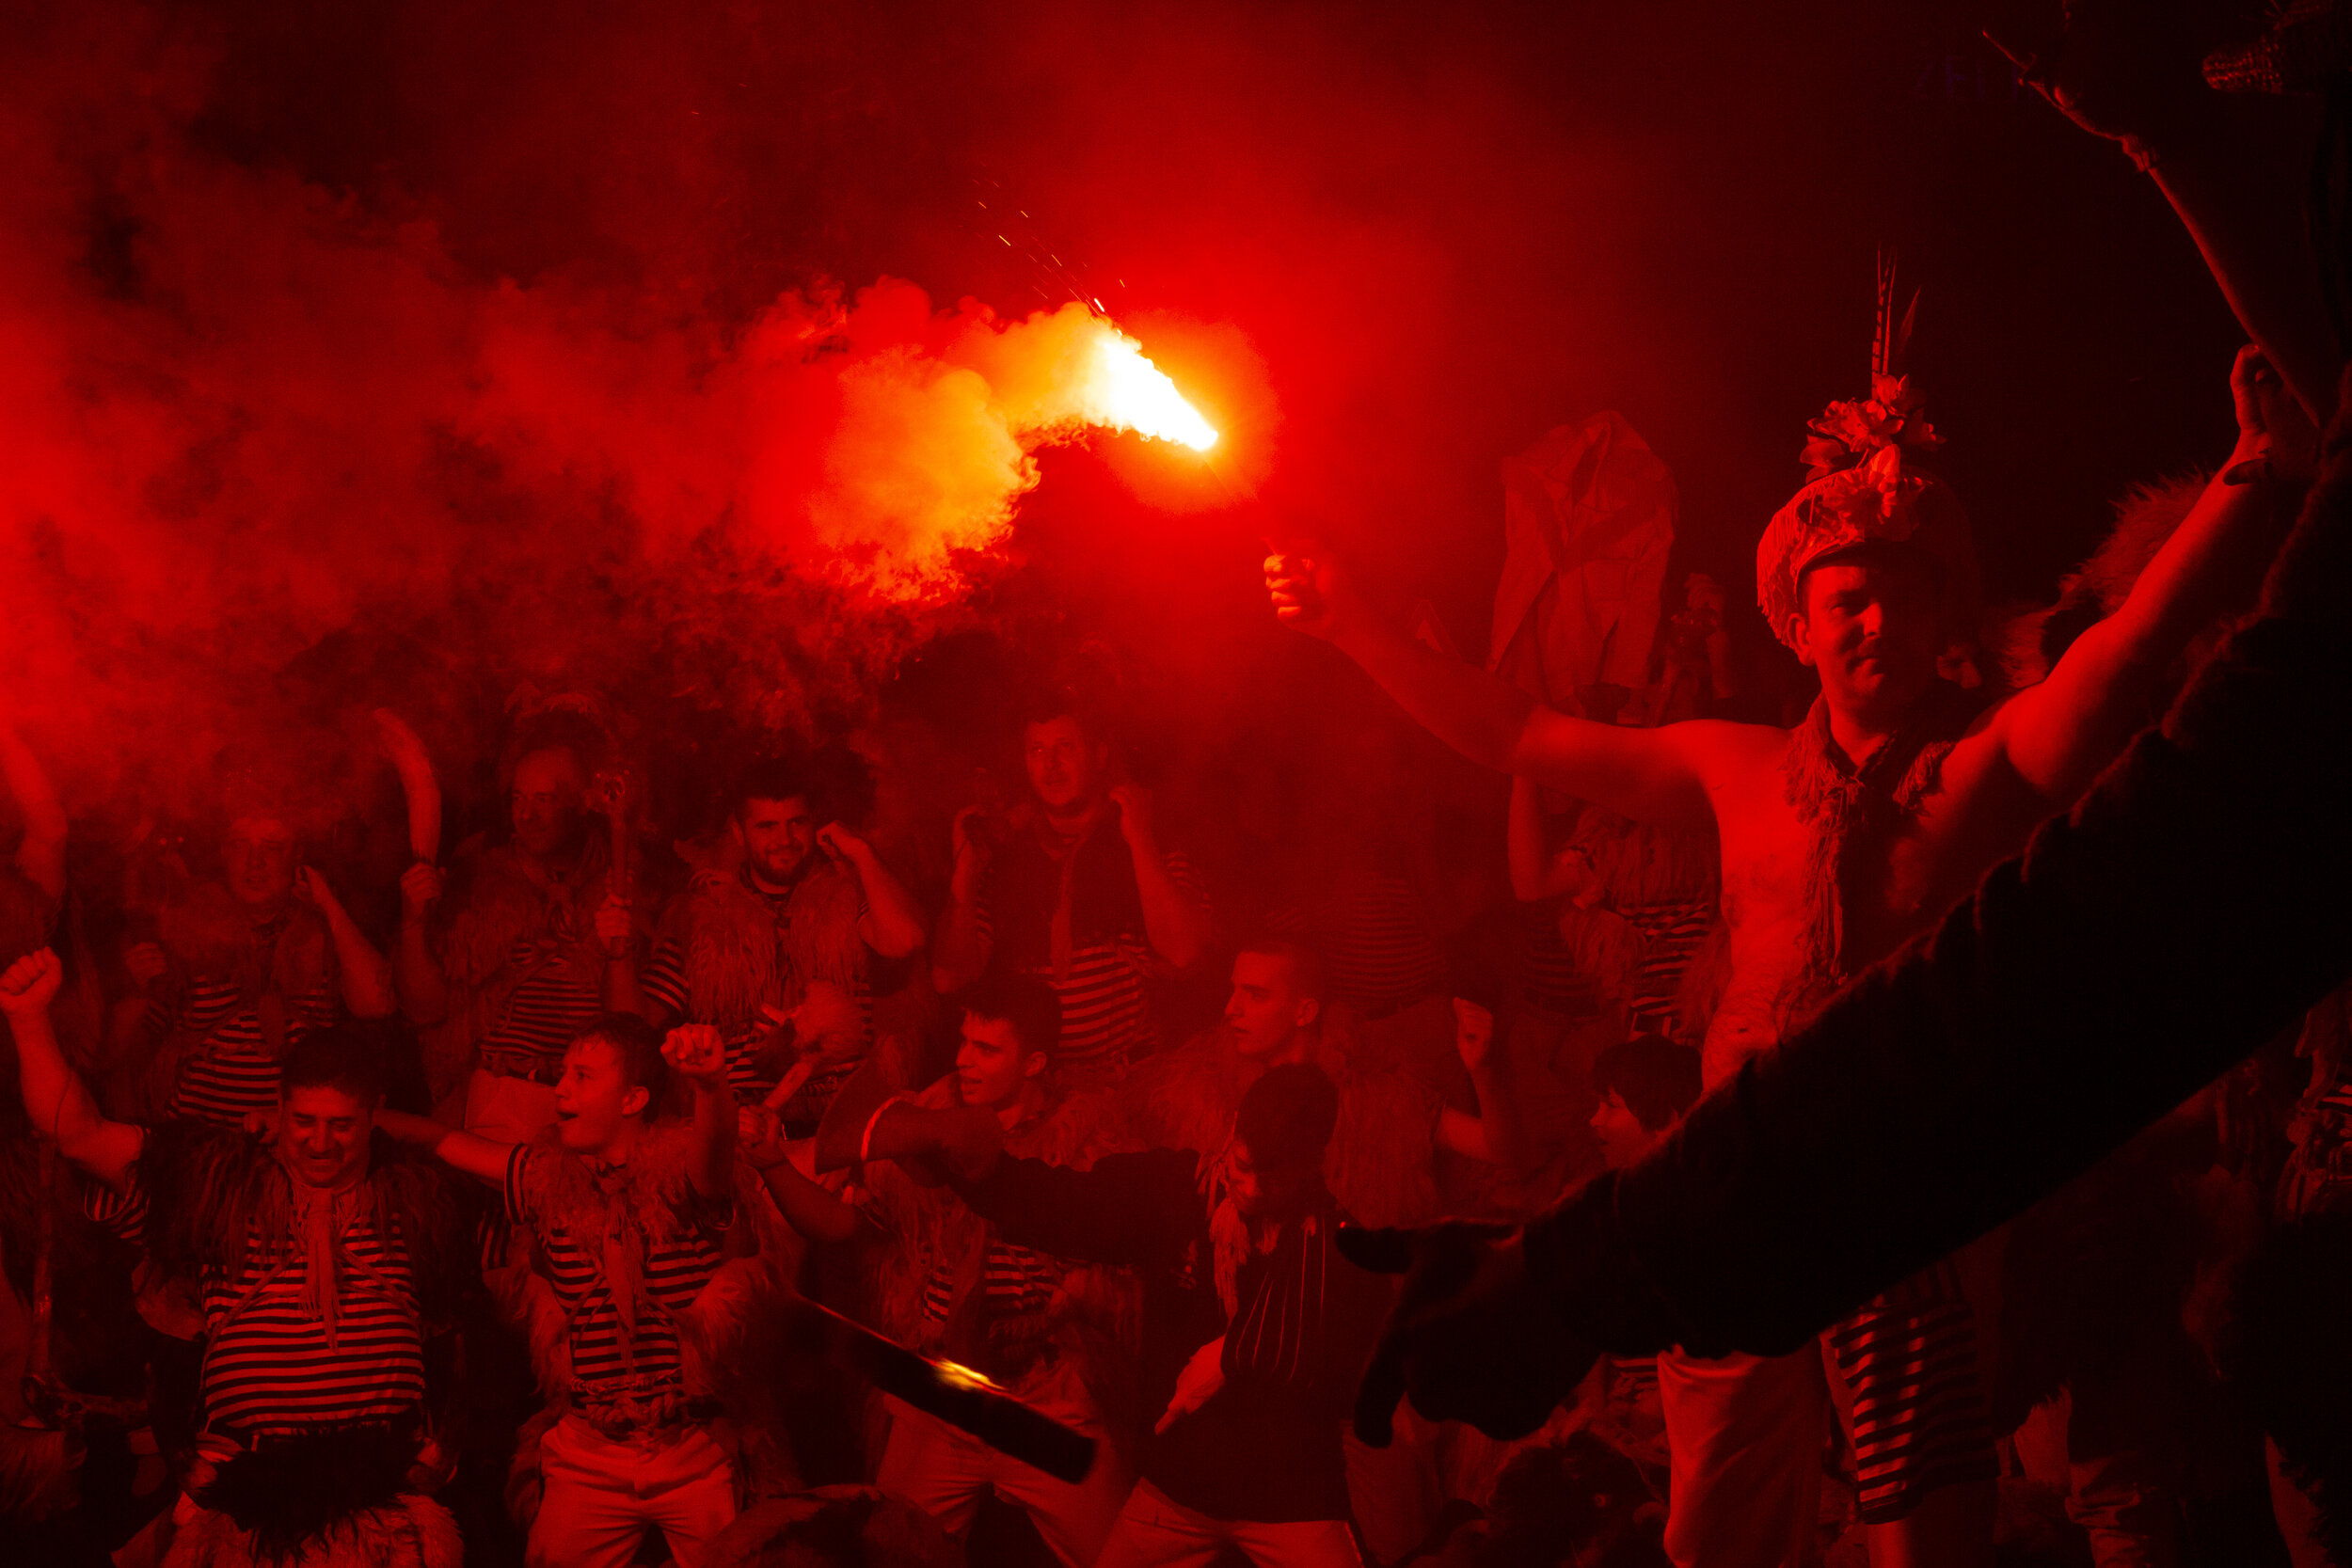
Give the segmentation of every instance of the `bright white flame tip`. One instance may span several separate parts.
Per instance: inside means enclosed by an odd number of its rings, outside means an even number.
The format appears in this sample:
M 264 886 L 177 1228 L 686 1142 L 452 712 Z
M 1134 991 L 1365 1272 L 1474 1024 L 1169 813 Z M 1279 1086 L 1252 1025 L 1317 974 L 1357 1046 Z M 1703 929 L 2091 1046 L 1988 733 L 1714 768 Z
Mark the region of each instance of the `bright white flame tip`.
M 1096 392 L 1101 422 L 1133 430 L 1148 438 L 1171 440 L 1204 452 L 1216 444 L 1219 435 L 1182 396 L 1171 380 L 1143 355 L 1137 342 L 1110 328 L 1099 341 Z

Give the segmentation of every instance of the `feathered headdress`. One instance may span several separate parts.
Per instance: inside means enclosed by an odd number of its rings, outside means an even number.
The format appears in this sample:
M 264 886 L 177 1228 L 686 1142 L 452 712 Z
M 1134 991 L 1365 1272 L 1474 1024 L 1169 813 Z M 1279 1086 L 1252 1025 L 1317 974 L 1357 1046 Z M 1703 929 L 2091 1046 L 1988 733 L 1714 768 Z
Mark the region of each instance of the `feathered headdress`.
M 1894 258 L 1883 251 L 1878 269 L 1877 324 L 1872 355 L 1871 395 L 1866 400 L 1832 403 L 1808 427 L 1812 435 L 1802 452 L 1808 471 L 1806 485 L 1772 517 L 1759 542 L 1756 564 L 1758 606 L 1775 635 L 1788 642 L 1788 621 L 1800 608 L 1798 586 L 1806 569 L 1830 555 L 1869 543 L 1903 544 L 1921 549 L 1940 567 L 1947 591 L 1965 602 L 1975 595 L 1976 567 L 1966 517 L 1947 484 L 1917 466 L 1918 456 L 1944 444 L 1923 413 L 1924 398 L 1899 372 L 1915 314 L 1916 294 L 1897 326 L 1894 314 Z

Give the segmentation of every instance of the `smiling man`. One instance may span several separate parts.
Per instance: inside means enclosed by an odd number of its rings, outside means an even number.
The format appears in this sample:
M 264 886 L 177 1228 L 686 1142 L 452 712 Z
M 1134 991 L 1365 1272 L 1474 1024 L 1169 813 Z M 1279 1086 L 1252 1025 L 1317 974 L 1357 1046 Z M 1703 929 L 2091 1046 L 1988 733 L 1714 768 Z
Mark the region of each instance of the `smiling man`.
M 1126 1497 L 1131 1479 L 1104 1411 L 1133 1403 L 1121 1326 L 1134 1321 L 1134 1283 L 1122 1271 L 1089 1266 L 1009 1242 L 947 1189 L 921 1183 L 895 1165 L 879 1162 L 865 1168 L 876 1210 L 900 1243 L 880 1260 L 878 1294 L 893 1334 L 935 1354 L 977 1368 L 1039 1408 L 1104 1441 L 1092 1472 L 1078 1484 L 1057 1480 L 892 1398 L 889 1435 L 876 1483 L 922 1508 L 959 1538 L 968 1532 L 991 1490 L 1025 1511 L 1050 1550 L 1070 1568 L 1092 1568 Z M 1086 1169 L 1112 1148 L 1102 1096 L 1063 1097 L 1053 1070 L 1060 1031 L 1061 1005 L 1042 979 L 1015 975 L 987 979 L 967 992 L 954 1071 L 915 1098 L 920 1107 L 985 1117 L 1009 1150 L 1059 1167 Z
M 1795 730 L 1701 721 L 1632 730 L 1553 712 L 1486 672 L 1439 657 L 1371 614 L 1318 550 L 1270 556 L 1266 582 L 1279 619 L 1340 646 L 1430 730 L 1471 758 L 1640 820 L 1717 835 L 1730 944 L 1730 980 L 1705 1039 L 1703 1072 L 1710 1087 L 1773 1046 L 1844 980 L 1946 911 L 2040 822 L 2071 804 L 2145 721 L 2169 672 L 2195 636 L 2250 600 L 2287 520 L 2267 474 L 2309 436 L 2266 363 L 2249 347 L 2232 374 L 2238 448 L 2114 614 L 2081 635 L 2042 683 L 2004 697 L 1945 679 L 1944 656 L 1965 648 L 1975 614 L 1973 550 L 1957 498 L 1921 461 L 1939 443 L 1904 382 L 1876 376 L 1869 400 L 1830 405 L 1805 450 L 1809 481 L 1767 524 L 1756 556 L 1758 602 L 1772 629 L 1820 678 L 1820 697 Z M 1811 1550 L 1825 1420 L 1823 1362 L 1848 1396 L 1865 1518 L 1877 1561 L 1990 1562 L 1995 1469 L 1977 1355 L 1975 1317 L 1946 1263 L 1883 1298 L 1825 1338 L 1829 1353 L 1708 1360 L 1669 1354 L 1659 1362 L 1674 1467 L 1667 1550 L 1681 1568 L 1802 1562 Z
M 813 1126 L 870 1044 L 871 958 L 906 958 L 925 942 L 928 928 L 920 907 L 866 838 L 832 815 L 805 771 L 786 760 L 767 760 L 747 767 L 738 783 L 728 826 L 740 861 L 735 869 L 699 873 L 664 918 L 663 935 L 642 983 L 645 996 L 668 1021 L 714 1025 L 724 1036 L 730 1082 L 740 1101 L 770 1101 L 795 1132 Z
M 1003 820 L 981 805 L 956 816 L 950 896 L 937 931 L 933 980 L 944 994 L 961 990 L 992 968 L 1045 978 L 1061 1000 L 1064 1022 L 1059 1068 L 1067 1079 L 1111 1077 L 1152 1049 L 1156 1037 L 1146 1008 L 1146 978 L 1191 970 L 1208 950 L 1212 916 L 1188 861 L 1160 844 L 1149 790 L 1118 777 L 1104 723 L 1065 694 L 1046 691 L 1031 703 L 1020 737 L 1031 800 Z
M 532 1568 L 622 1568 L 657 1531 L 680 1568 L 696 1568 L 737 1511 L 738 1467 L 710 1428 L 749 1315 L 718 1281 L 727 1268 L 765 1291 L 756 1258 L 729 1258 L 754 1250 L 738 1226 L 737 1108 L 726 1084 L 724 1048 L 715 1028 L 689 1025 L 663 1036 L 631 1014 L 609 1014 L 583 1028 L 565 1050 L 553 1088 L 552 1126 L 532 1142 L 505 1144 L 419 1117 L 386 1114 L 386 1132 L 429 1148 L 453 1168 L 501 1185 L 508 1222 L 530 1237 L 530 1275 L 519 1294 L 539 1367 L 563 1370 L 542 1388 L 558 1417 L 539 1439 L 540 1498 L 531 1525 L 527 1560 Z M 692 1111 L 683 1125 L 660 1117 L 673 1071 L 690 1084 Z
M 456 1528 L 445 1510 L 409 1488 L 424 1440 L 426 1329 L 441 1313 L 465 1248 L 440 1174 L 373 1139 L 383 1097 L 378 1051 L 347 1028 L 310 1032 L 285 1057 L 274 1116 L 257 1133 L 179 1120 L 152 1129 L 107 1120 L 61 1053 L 47 1014 L 64 974 L 55 954 L 43 948 L 0 973 L 0 1004 L 17 1042 L 21 1090 L 28 1115 L 72 1162 L 101 1183 L 88 1204 L 92 1216 L 145 1249 L 161 1277 L 188 1287 L 202 1318 L 201 1427 L 184 1470 L 177 1552 L 222 1565 L 285 1560 L 457 1568 Z

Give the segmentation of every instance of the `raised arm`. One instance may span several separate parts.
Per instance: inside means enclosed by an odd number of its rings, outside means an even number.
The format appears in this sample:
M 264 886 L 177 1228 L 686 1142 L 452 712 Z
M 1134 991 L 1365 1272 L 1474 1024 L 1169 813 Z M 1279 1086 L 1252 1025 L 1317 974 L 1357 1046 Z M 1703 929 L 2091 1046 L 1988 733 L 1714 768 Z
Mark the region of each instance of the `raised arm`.
M 2054 807 L 2068 805 L 2146 721 L 2162 679 L 2195 636 L 2223 616 L 2250 606 L 2265 571 L 2292 521 L 2294 487 L 2268 475 L 2300 469 L 2313 440 L 2296 405 L 2258 348 L 2240 352 L 2231 378 L 2241 434 L 2230 460 L 2138 578 L 2122 608 L 2080 635 L 2043 681 L 2005 704 L 1988 732 L 2013 771 Z
M 693 1101 L 691 1151 L 688 1160 L 689 1179 L 702 1199 L 716 1204 L 732 1201 L 734 1191 L 733 1171 L 738 1123 L 737 1108 L 727 1079 L 723 1037 L 715 1026 L 689 1024 L 671 1030 L 661 1049 L 675 1070 L 691 1083 Z
M 1212 933 L 1212 917 L 1205 903 L 1178 883 L 1155 837 L 1150 791 L 1131 782 L 1113 786 L 1109 798 L 1120 808 L 1120 828 L 1127 846 L 1136 877 L 1147 939 L 1153 952 L 1178 970 L 1189 970 L 1206 951 Z
M 391 967 L 358 928 L 319 871 L 306 865 L 297 871 L 296 886 L 303 897 L 316 909 L 326 921 L 336 953 L 342 1000 L 353 1017 L 363 1019 L 388 1018 L 396 1008 Z
M 0 720 L 0 778 L 4 778 L 24 819 L 24 832 L 16 858 L 19 870 L 52 899 L 61 897 L 65 890 L 65 854 L 68 831 L 67 816 L 48 775 L 10 724 Z
M 397 996 L 404 1015 L 414 1024 L 426 1027 L 445 1021 L 451 1003 L 446 977 L 432 952 L 428 924 L 429 911 L 444 893 L 444 879 L 438 868 L 422 861 L 411 864 L 402 878 L 400 927 L 394 960 L 394 975 Z
M 739 1108 L 738 1142 L 745 1161 L 759 1173 L 763 1183 L 788 1225 L 803 1237 L 813 1242 L 836 1243 L 850 1240 L 860 1228 L 858 1211 L 800 1170 L 794 1163 L 774 1110 L 756 1104 Z
M 836 821 L 818 830 L 818 845 L 848 863 L 858 878 L 866 906 L 858 932 L 868 947 L 886 958 L 905 958 L 922 946 L 928 936 L 928 926 L 919 905 L 866 838 Z
M 980 900 L 991 851 L 981 836 L 985 808 L 975 804 L 958 813 L 953 822 L 953 859 L 948 901 L 938 925 L 933 958 L 933 985 L 942 994 L 951 994 L 974 983 L 987 967 L 992 945 L 980 911 Z
M 143 1134 L 137 1127 L 105 1119 L 86 1085 L 66 1060 L 50 1022 L 49 1007 L 62 982 L 62 965 L 54 951 L 44 948 L 20 958 L 0 975 L 0 1014 L 5 1014 L 15 1041 L 23 1102 L 37 1132 L 54 1139 L 64 1157 L 116 1190 L 122 1190 L 142 1146 Z
M 455 1170 L 493 1182 L 502 1182 L 515 1145 L 457 1130 L 432 1118 L 383 1108 L 374 1115 L 375 1125 L 394 1139 L 425 1149 Z
M 1633 818 L 1690 829 L 1712 825 L 1708 797 L 1683 732 L 1706 726 L 1681 725 L 1639 730 L 1572 718 L 1543 706 L 1515 686 L 1482 669 L 1443 656 L 1402 634 L 1361 603 L 1325 550 L 1311 548 L 1269 555 L 1264 577 L 1279 620 L 1328 641 L 1353 658 L 1416 721 L 1470 759 L 1490 768 L 1544 783 Z

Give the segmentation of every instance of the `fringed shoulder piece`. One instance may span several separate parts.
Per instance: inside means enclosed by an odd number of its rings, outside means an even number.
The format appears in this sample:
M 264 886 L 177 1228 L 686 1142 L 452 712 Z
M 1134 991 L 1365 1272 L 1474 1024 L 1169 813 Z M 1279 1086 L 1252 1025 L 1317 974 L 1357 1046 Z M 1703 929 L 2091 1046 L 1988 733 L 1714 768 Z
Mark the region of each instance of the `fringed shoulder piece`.
M 1943 763 L 1985 704 L 1985 694 L 1940 682 L 1926 694 L 1902 730 L 1888 737 L 1863 767 L 1853 768 L 1832 738 L 1827 704 L 1819 698 L 1804 721 L 1790 732 L 1783 767 L 1785 799 L 1810 835 L 1805 894 L 1809 910 L 1805 960 L 1781 1003 L 1785 1022 L 1792 1019 L 1849 975 L 1854 966 L 1850 914 L 1855 887 L 1874 884 L 1893 837 L 1940 790 Z
M 755 1019 L 762 1005 L 785 1006 L 787 974 L 775 920 L 767 904 L 734 874 L 713 870 L 698 873 L 674 907 L 663 934 L 683 948 L 691 1017 L 726 1028 L 739 1027 Z
M 1233 1053 L 1224 1045 L 1217 1031 L 1210 1030 L 1173 1051 L 1158 1053 L 1135 1064 L 1118 1090 L 1125 1117 L 1125 1133 L 1141 1147 L 1185 1148 L 1206 1157 L 1217 1156 L 1228 1141 L 1241 1093 Z
M 2140 575 L 2186 517 L 2211 480 L 2201 471 L 2191 472 L 2134 486 L 2117 502 L 2114 525 L 2082 565 L 2061 578 L 2057 602 L 2000 621 L 1986 634 L 2008 689 L 2016 691 L 2042 682 L 2078 636 L 2122 607 Z
M 147 1130 L 138 1164 L 139 1183 L 150 1202 L 149 1250 L 167 1276 L 189 1279 L 206 1266 L 239 1267 L 251 1223 L 288 1179 L 273 1154 L 255 1137 L 239 1131 L 175 1119 Z
M 1391 1067 L 1339 1073 L 1339 1117 L 1325 1166 L 1332 1195 L 1358 1222 L 1370 1227 L 1420 1226 L 1437 1219 L 1439 1203 L 1435 1178 L 1435 1132 L 1443 1103 L 1436 1092 L 1403 1069 Z
M 552 925 L 553 895 L 529 874 L 516 849 L 497 845 L 481 850 L 467 863 L 459 888 L 453 890 L 453 915 L 442 943 L 443 963 L 453 982 L 468 987 L 479 986 L 500 974 L 518 942 L 545 940 Z M 589 929 L 587 915 L 602 899 L 608 853 L 602 834 L 591 833 L 587 838 L 577 880 L 570 885 L 583 942 Z

